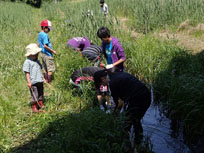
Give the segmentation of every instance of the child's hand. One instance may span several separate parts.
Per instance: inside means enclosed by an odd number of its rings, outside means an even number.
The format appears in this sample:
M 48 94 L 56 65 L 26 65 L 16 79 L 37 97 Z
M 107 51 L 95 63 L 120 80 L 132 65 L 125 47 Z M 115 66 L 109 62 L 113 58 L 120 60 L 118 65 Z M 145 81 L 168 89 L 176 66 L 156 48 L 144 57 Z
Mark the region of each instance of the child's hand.
M 33 85 L 29 82 L 27 85 L 30 89 L 32 86 Z
M 43 83 L 48 83 L 46 79 L 43 79 Z
M 101 61 L 100 66 L 102 68 L 106 67 L 105 66 Z
M 55 54 L 57 54 L 56 51 L 53 50 L 53 54 L 57 55 Z

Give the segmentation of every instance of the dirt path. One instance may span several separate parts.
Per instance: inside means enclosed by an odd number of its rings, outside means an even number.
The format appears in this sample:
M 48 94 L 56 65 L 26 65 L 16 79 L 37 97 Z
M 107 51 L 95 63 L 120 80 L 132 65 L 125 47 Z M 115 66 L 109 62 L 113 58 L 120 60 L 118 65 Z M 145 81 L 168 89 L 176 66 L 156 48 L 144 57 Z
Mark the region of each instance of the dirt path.
M 199 24 L 195 27 L 193 27 L 189 25 L 189 21 L 187 20 L 180 24 L 180 25 L 175 33 L 168 31 L 159 32 L 152 34 L 155 36 L 159 38 L 164 39 L 176 40 L 178 46 L 185 48 L 185 49 L 194 53 L 198 53 L 204 50 L 204 40 L 201 39 L 202 36 L 197 38 L 192 35 L 192 33 L 194 33 L 198 32 L 203 33 L 204 36 L 204 24 Z M 128 28 L 127 22 L 129 19 L 125 17 L 118 17 L 119 23 L 120 21 L 121 26 L 124 31 L 131 32 L 131 36 L 134 37 L 140 37 L 144 35 L 144 34 L 136 32 L 137 31 L 130 31 L 130 28 Z
M 200 40 L 202 39 L 196 38 L 195 38 L 187 33 L 183 32 L 172 33 L 167 31 L 160 33 L 155 33 L 155 36 L 159 37 L 163 39 L 168 39 L 173 40 L 173 39 L 177 41 L 177 45 L 183 47 L 187 50 L 189 50 L 193 52 L 194 53 L 198 53 L 204 50 L 204 41 Z

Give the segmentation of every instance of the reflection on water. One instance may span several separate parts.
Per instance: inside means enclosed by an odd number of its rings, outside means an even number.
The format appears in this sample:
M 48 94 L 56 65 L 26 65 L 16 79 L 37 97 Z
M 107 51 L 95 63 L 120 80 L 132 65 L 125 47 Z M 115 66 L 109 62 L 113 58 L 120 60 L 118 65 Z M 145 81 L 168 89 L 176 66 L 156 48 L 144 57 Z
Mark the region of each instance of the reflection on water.
M 150 139 L 152 144 L 153 144 L 153 151 L 156 153 L 192 153 L 188 147 L 188 146 L 184 144 L 183 136 L 181 131 L 180 134 L 177 138 L 172 137 L 172 132 L 173 132 L 171 128 L 171 120 L 167 118 L 166 118 L 164 114 L 160 112 L 159 107 L 153 104 L 153 101 L 152 101 L 150 106 L 145 115 L 143 118 L 142 123 L 144 131 L 144 136 L 149 136 Z M 153 91 L 152 93 L 152 100 L 153 98 Z

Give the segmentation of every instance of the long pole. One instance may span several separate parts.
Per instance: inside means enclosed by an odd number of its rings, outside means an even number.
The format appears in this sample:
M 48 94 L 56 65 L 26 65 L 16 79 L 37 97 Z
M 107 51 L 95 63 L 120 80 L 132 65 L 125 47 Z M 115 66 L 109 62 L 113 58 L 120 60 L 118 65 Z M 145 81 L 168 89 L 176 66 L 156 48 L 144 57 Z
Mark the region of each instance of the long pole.
M 33 95 L 34 99 L 37 103 L 39 107 L 40 107 L 40 106 L 37 99 L 35 94 L 32 88 L 30 88 Z

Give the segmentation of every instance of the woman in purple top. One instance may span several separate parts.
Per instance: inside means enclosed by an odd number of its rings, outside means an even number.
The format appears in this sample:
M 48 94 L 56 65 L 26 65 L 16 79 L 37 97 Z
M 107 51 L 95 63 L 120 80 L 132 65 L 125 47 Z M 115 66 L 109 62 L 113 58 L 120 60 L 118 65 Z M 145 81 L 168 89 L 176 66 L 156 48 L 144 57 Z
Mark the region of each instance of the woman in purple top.
M 91 44 L 87 37 L 77 37 L 70 39 L 67 43 L 67 47 L 69 47 L 73 48 L 73 49 L 81 52 L 82 51 L 86 48 L 90 46 Z
M 97 31 L 97 35 L 102 41 L 102 46 L 103 54 L 105 55 L 107 62 L 106 69 L 112 69 L 114 71 L 120 71 L 120 72 L 124 71 L 124 62 L 126 58 L 125 59 L 125 54 L 123 49 L 122 46 L 117 38 L 111 36 L 110 33 L 109 29 L 106 27 L 102 27 Z

